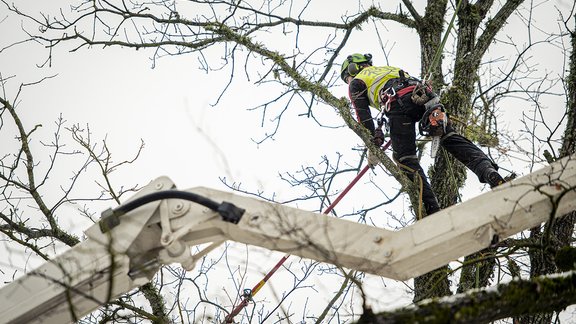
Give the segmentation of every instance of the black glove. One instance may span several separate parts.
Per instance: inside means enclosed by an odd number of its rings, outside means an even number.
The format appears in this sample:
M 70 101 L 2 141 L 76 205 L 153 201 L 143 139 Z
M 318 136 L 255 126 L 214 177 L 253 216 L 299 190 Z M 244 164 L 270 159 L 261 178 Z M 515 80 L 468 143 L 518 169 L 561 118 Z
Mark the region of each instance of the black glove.
M 384 134 L 381 128 L 377 128 L 374 133 L 372 140 L 373 144 L 374 144 L 378 147 L 382 146 L 384 142 Z

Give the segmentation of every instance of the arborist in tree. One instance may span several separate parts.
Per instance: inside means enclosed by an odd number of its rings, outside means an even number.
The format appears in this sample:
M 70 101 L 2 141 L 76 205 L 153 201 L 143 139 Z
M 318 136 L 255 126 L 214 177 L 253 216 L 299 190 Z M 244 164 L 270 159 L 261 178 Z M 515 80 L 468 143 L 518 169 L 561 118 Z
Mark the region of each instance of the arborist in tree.
M 422 198 L 427 215 L 439 211 L 440 207 L 416 155 L 416 137 L 415 124 L 419 123 L 420 134 L 439 139 L 440 145 L 476 174 L 482 183 L 488 183 L 492 188 L 505 182 L 504 178 L 497 172 L 498 166 L 481 150 L 469 140 L 456 132 L 448 120 L 444 108 L 429 86 L 398 68 L 389 66 L 373 66 L 371 54 L 351 54 L 343 63 L 341 69 L 341 79 L 349 85 L 349 96 L 354 107 L 358 121 L 372 133 L 372 143 L 379 147 L 384 143 L 384 135 L 381 127 L 375 127 L 370 108 L 372 106 L 387 116 L 394 160 L 411 181 L 415 181 L 416 176 L 421 180 L 415 184 L 421 186 Z M 369 163 L 375 164 L 374 157 L 369 157 Z

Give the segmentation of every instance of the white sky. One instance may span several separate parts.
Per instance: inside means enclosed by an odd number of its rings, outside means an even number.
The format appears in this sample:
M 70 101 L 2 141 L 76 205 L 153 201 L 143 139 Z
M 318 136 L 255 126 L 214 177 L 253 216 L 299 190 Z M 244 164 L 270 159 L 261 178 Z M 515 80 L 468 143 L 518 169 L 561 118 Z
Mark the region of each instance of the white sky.
M 251 139 L 260 139 L 271 127 L 260 128 L 260 113 L 246 111 L 272 97 L 266 96 L 268 89 L 256 87 L 241 75 L 218 105 L 212 107 L 224 85 L 220 80 L 227 82 L 227 71 L 207 74 L 199 70 L 195 55 L 164 58 L 152 70 L 150 59 L 152 52 L 112 48 L 83 49 L 68 54 L 69 46 L 65 45 L 54 50 L 52 68 L 37 69 L 34 65 L 42 62 L 47 52 L 35 44 L 25 44 L 0 52 L 0 72 L 4 78 L 14 75 L 7 85 L 7 99 L 12 100 L 20 83 L 33 82 L 45 76 L 58 75 L 39 85 L 28 87 L 22 92 L 17 103 L 21 118 L 28 129 L 40 122 L 43 126 L 35 136 L 36 140 L 51 137 L 54 131 L 54 122 L 61 113 L 70 126 L 76 123 L 82 126 L 89 124 L 95 141 L 101 141 L 105 136 L 116 161 L 132 158 L 142 138 L 146 146 L 137 163 L 112 175 L 113 184 L 117 186 L 138 184 L 143 185 L 158 176 L 167 175 L 182 189 L 199 186 L 223 189 L 219 176 L 243 183 L 246 190 L 264 189 L 266 195 L 277 194 L 280 200 L 299 196 L 278 179 L 278 173 L 287 171 L 294 172 L 307 165 L 319 165 L 323 154 L 335 160 L 337 152 L 344 154 L 348 162 L 355 163 L 357 154 L 353 149 L 361 142 L 348 128 L 327 129 L 318 127 L 313 120 L 298 116 L 305 108 L 288 110 L 276 137 L 257 146 Z M 414 33 L 401 28 L 402 37 L 389 40 L 396 43 L 390 56 L 391 64 L 400 66 L 415 75 L 419 70 L 419 53 L 405 50 L 419 46 Z M 19 29 L 20 19 L 8 15 L 3 5 L 0 9 L 0 48 L 23 37 Z M 409 302 L 402 286 L 388 283 L 389 289 L 373 289 L 374 297 L 390 307 Z M 377 43 L 371 40 L 370 48 L 363 50 L 365 39 L 357 38 L 344 52 L 372 52 L 376 64 L 386 63 Z M 538 57 L 537 52 L 533 62 L 545 65 L 551 73 L 560 74 L 562 67 L 556 52 Z M 14 148 L 13 137 L 5 127 L 0 133 L 0 156 Z M 507 107 L 503 114 L 512 114 L 503 121 L 515 125 L 520 112 L 525 110 L 525 103 Z M 342 125 L 333 109 L 327 107 L 321 117 L 317 108 L 316 115 L 331 125 Z M 476 195 L 483 188 L 474 176 L 469 176 L 465 197 Z M 267 261 L 249 264 L 249 268 L 266 270 L 280 258 L 274 253 Z M 540 22 L 557 17 L 552 4 L 548 4 L 545 13 L 534 12 Z M 370 194 L 357 188 L 346 199 L 356 202 L 369 198 Z M 85 220 L 80 222 L 70 220 L 69 226 L 79 233 L 90 224 Z M 558 118 L 563 106 L 550 106 L 550 118 Z M 36 160 L 42 168 L 46 160 L 37 144 L 34 149 L 39 151 Z M 57 175 L 65 178 L 70 170 L 68 164 L 58 169 Z M 257 274 L 248 279 L 247 287 L 251 287 L 261 276 Z M 507 26 L 507 32 L 522 30 L 522 25 Z M 346 97 L 346 89 L 342 86 L 334 95 Z M 519 161 L 502 161 L 508 169 Z M 112 204 L 108 204 L 92 207 L 96 212 Z M 557 1 L 560 8 L 568 7 L 566 1 Z M 341 179 L 343 187 L 353 178 L 351 174 L 348 179 Z M 282 282 L 282 271 L 272 281 Z M 381 171 L 369 176 L 378 181 Z M 499 58 L 498 50 L 488 54 Z M 389 183 L 390 187 L 397 188 L 398 183 Z M 519 173 L 526 173 L 526 169 L 520 168 Z M 53 185 L 59 181 L 55 175 Z M 94 188 L 87 180 L 86 186 Z M 334 287 L 324 287 L 328 292 Z M 303 208 L 318 208 L 314 205 Z

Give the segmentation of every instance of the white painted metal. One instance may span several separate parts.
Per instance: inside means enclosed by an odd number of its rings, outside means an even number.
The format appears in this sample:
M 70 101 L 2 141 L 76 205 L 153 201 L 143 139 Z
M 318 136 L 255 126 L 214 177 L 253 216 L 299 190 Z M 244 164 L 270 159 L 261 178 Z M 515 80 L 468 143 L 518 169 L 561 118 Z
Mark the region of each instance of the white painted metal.
M 3 316 L 2 321 L 16 323 L 30 322 L 65 323 L 78 318 L 117 296 L 149 281 L 160 264 L 180 263 L 187 269 L 192 269 L 196 260 L 226 240 L 230 240 L 284 252 L 400 280 L 404 280 L 423 274 L 458 258 L 488 247 L 495 238 L 504 238 L 576 209 L 576 157 L 563 159 L 541 170 L 501 186 L 466 202 L 441 211 L 398 231 L 391 231 L 230 193 L 200 187 L 187 190 L 219 202 L 227 201 L 247 210 L 238 224 L 223 222 L 218 214 L 192 202 L 173 199 L 148 204 L 122 216 L 120 225 L 103 235 L 97 224 L 85 231 L 89 239 L 24 277 L 0 289 L 0 312 Z M 174 184 L 163 176 L 147 186 L 137 196 L 159 190 L 170 189 Z M 212 244 L 196 255 L 190 255 L 190 246 L 212 242 Z
M 341 219 L 274 204 L 251 198 L 205 188 L 196 188 L 191 191 L 218 201 L 228 201 L 246 209 L 246 213 L 238 225 L 222 222 L 215 217 L 208 221 L 189 227 L 181 226 L 185 233 L 178 233 L 174 237 L 182 237 L 184 241 L 194 244 L 224 240 L 230 240 L 271 249 L 367 272 L 398 280 L 405 280 L 426 273 L 461 257 L 478 251 L 489 246 L 494 240 L 505 238 L 576 209 L 576 161 L 573 157 L 564 159 L 538 171 L 501 186 L 461 204 L 450 207 L 398 231 L 390 231 Z M 188 215 L 196 215 L 202 212 L 197 206 L 192 206 Z M 191 221 L 184 217 L 180 221 L 183 225 Z
M 143 272 L 131 278 L 128 274 L 131 263 L 148 261 L 143 253 L 159 245 L 159 240 L 147 241 L 153 231 L 144 227 L 160 202 L 155 202 L 142 207 L 136 214 L 123 220 L 122 225 L 105 234 L 101 233 L 97 224 L 90 228 L 86 233 L 89 238 L 19 279 L 0 289 L 0 323 L 52 323 L 56 324 L 69 323 L 81 318 L 96 308 L 149 281 L 159 268 L 157 264 L 150 267 L 149 272 Z M 174 184 L 166 178 L 159 178 L 138 193 L 134 198 L 144 195 L 156 190 L 170 189 Z

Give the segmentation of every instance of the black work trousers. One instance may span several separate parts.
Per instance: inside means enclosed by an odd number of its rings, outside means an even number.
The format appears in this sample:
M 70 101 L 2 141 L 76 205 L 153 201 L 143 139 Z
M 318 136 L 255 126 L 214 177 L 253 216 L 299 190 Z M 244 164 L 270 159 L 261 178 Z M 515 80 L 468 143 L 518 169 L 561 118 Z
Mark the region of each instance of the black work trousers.
M 386 114 L 388 118 L 393 151 L 393 157 L 398 165 L 408 177 L 412 181 L 420 188 L 422 197 L 421 198 L 427 214 L 429 215 L 439 210 L 440 206 L 416 155 L 416 125 L 422 117 L 425 111 L 425 106 L 414 104 L 410 99 L 409 94 L 402 98 L 401 103 L 397 101 L 392 102 L 391 108 Z M 441 139 L 441 146 L 454 156 L 458 160 L 477 175 L 481 182 L 486 183 L 485 176 L 488 173 L 488 169 L 497 169 L 497 166 L 475 145 L 470 140 L 459 134 L 449 125 L 447 126 L 446 133 Z

